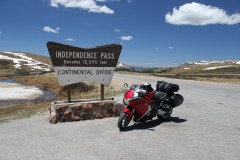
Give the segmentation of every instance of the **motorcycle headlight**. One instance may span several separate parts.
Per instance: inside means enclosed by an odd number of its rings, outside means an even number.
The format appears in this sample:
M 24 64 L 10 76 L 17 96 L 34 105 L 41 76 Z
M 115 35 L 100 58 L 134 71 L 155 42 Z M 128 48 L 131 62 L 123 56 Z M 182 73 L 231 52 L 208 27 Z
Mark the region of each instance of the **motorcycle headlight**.
M 124 104 L 127 105 L 128 105 L 130 100 L 132 99 L 130 98 L 124 98 L 123 101 Z

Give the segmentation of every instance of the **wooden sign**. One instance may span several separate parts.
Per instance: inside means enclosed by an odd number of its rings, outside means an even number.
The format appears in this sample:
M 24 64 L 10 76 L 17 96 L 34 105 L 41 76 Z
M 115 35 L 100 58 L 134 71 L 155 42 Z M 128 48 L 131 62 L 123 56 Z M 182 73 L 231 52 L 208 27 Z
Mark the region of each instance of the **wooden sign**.
M 67 45 L 54 42 L 47 42 L 47 46 L 53 65 L 58 81 L 61 87 L 62 86 L 77 83 L 83 81 L 87 81 L 94 82 L 107 85 L 111 83 L 112 77 L 119 58 L 122 46 L 118 44 L 113 44 L 95 47 L 96 48 L 81 48 Z

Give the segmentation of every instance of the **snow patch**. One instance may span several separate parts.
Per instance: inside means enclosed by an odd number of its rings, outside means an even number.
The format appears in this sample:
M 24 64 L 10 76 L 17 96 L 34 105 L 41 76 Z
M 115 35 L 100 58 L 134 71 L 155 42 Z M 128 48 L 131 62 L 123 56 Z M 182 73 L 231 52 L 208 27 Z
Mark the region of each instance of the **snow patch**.
M 21 100 L 34 99 L 43 95 L 43 93 L 39 88 L 32 86 L 23 86 L 19 84 L 16 83 L 0 82 L 0 91 L 1 89 L 0 96 L 0 100 Z
M 121 62 L 116 66 L 119 67 L 125 67 Z
M 3 55 L 0 55 L 0 59 L 11 60 L 12 60 L 14 64 L 13 66 L 17 69 L 21 69 L 22 65 L 28 66 L 31 70 L 35 70 L 50 71 L 52 67 L 52 66 L 33 59 L 33 58 L 27 56 L 26 54 L 22 53 L 7 52 L 3 52 L 11 55 L 12 55 L 16 56 L 14 58 L 12 57 L 7 56 Z M 20 58 L 15 58 L 18 57 Z M 26 64 L 23 64 L 24 63 Z
M 212 70 L 216 69 L 230 67 L 234 65 L 227 65 L 225 66 L 221 66 L 213 67 L 209 67 L 202 70 Z
M 192 69 L 190 68 L 183 68 L 186 70 Z
M 227 60 L 223 61 L 206 61 L 192 62 L 187 62 L 187 64 L 196 65 L 203 65 L 218 64 L 225 64 L 223 63 L 227 64 L 225 63 L 230 64 L 238 64 L 239 61 L 235 60 Z

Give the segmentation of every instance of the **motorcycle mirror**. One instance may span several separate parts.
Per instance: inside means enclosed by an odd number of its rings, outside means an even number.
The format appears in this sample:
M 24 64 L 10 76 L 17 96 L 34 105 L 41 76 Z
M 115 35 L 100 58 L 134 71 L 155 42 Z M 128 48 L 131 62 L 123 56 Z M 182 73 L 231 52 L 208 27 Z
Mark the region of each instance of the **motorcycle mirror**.
M 124 87 L 127 88 L 128 88 L 128 84 L 126 83 L 124 83 Z

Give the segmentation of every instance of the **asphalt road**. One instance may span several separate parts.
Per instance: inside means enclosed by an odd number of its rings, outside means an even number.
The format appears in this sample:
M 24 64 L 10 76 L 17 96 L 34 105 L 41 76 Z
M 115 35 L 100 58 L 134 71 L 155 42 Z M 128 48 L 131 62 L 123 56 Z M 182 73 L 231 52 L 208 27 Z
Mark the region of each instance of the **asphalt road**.
M 88 160 L 154 160 L 159 159 L 170 160 L 240 160 L 240 107 L 239 103 L 240 95 L 240 85 L 217 83 L 188 81 L 186 80 L 163 79 L 157 78 L 114 75 L 118 77 L 125 78 L 126 82 L 129 80 L 139 82 L 151 82 L 155 88 L 156 80 L 164 80 L 181 85 L 179 93 L 183 95 L 185 100 L 181 106 L 174 109 L 172 116 L 168 121 L 163 122 L 156 119 L 144 123 L 130 124 L 129 128 L 124 132 L 120 132 L 117 127 L 117 122 L 118 118 L 108 118 L 100 120 L 94 120 L 53 124 L 48 123 L 48 114 L 36 116 L 27 119 L 15 120 L 8 123 L 0 124 L 0 160 L 14 160 L 19 159 L 23 160 L 30 159 L 50 159 L 73 160 L 71 159 Z

